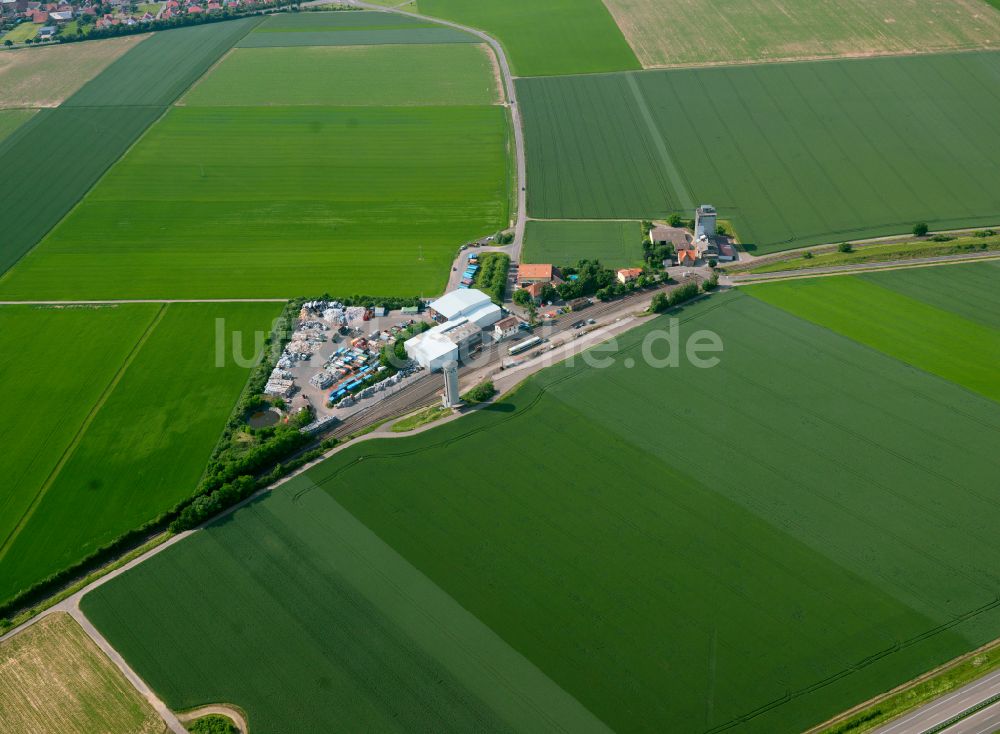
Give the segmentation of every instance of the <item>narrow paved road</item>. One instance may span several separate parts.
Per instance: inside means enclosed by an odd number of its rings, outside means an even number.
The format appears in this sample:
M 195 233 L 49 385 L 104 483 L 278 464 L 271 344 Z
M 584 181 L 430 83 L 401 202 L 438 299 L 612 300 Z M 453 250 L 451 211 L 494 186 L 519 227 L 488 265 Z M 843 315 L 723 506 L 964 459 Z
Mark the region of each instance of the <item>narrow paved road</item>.
M 906 715 L 875 730 L 871 734 L 922 734 L 958 715 L 981 702 L 1000 694 L 1000 671 L 996 671 L 953 692 L 934 700 Z M 949 734 L 980 734 L 980 732 L 993 732 L 1000 728 L 1000 707 L 994 705 L 983 711 L 991 714 L 970 717 L 945 730 Z

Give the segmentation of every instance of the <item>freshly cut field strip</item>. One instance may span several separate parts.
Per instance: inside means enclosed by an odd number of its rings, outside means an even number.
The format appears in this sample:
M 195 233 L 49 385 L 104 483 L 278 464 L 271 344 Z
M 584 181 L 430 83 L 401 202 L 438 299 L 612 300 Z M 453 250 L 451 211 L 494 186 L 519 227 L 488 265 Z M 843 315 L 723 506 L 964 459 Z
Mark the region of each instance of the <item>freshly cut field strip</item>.
M 42 497 L 0 551 L 0 601 L 84 557 L 121 534 L 152 519 L 192 493 L 248 375 L 248 368 L 236 363 L 231 352 L 232 333 L 241 333 L 245 360 L 252 359 L 253 334 L 268 332 L 281 304 L 259 303 L 255 304 L 174 304 L 167 306 L 104 401 L 95 407 L 92 401 L 84 410 L 96 410 L 93 419 Z M 76 374 L 70 383 L 84 390 L 85 374 Z M 220 317 L 227 342 L 216 343 Z M 26 462 L 35 446 L 24 449 L 19 462 Z M 222 366 L 215 361 L 221 349 Z
M 247 35 L 238 45 L 245 47 L 321 46 L 346 46 L 380 44 L 431 44 L 480 42 L 478 38 L 467 33 L 435 23 L 392 13 L 376 12 L 331 12 L 327 13 L 303 13 L 295 15 L 278 14 L 270 16 L 252 33 Z
M 66 734 L 70 732 L 113 732 L 117 734 L 161 734 L 166 726 L 149 703 L 140 695 L 70 616 L 63 612 L 47 616 L 0 644 L 0 723 L 5 731 L 38 734 Z
M 29 109 L 11 109 L 9 110 L 0 110 L 0 142 L 14 132 L 18 128 L 30 119 L 35 114 L 35 110 Z
M 644 67 L 676 65 L 772 61 L 830 57 L 917 53 L 1000 46 L 1000 16 L 981 0 L 832 0 L 825 2 L 806 0 L 604 0 Z
M 303 293 L 434 294 L 443 288 L 457 244 L 507 224 L 506 149 L 507 119 L 500 106 L 467 107 L 327 108 L 321 107 L 249 108 L 175 107 L 101 182 L 49 237 L 0 282 L 0 293 L 9 298 L 250 297 L 288 297 Z
M 261 18 L 246 18 L 237 20 L 193 26 L 158 33 L 122 57 L 66 101 L 66 105 L 79 106 L 110 105 L 139 105 L 164 106 L 170 104 L 199 78 L 230 48 L 242 37 L 261 22 Z
M 732 220 L 744 243 L 761 254 L 802 245 L 908 232 L 916 221 L 926 221 L 934 228 L 989 225 L 1000 221 L 1000 204 L 992 184 L 1000 159 L 992 121 L 1000 117 L 1000 96 L 990 93 L 1000 72 L 1000 52 L 971 53 L 637 73 L 630 80 L 626 74 L 518 80 L 518 89 L 526 124 L 530 215 L 539 218 L 649 218 L 684 209 L 684 190 L 696 201 L 713 203 Z M 652 113 L 645 119 L 634 100 L 636 87 Z M 679 192 L 670 167 L 678 169 L 684 188 Z
M 236 49 L 183 99 L 183 104 L 194 106 L 230 106 L 335 105 L 341 106 L 488 105 L 499 102 L 492 52 L 483 44 L 447 44 L 443 45 L 375 46 L 336 46 Z
M 133 35 L 78 44 L 55 45 L 0 54 L 0 108 L 17 107 L 53 107 L 57 105 L 98 74 L 109 64 L 133 47 L 147 39 L 148 35 Z
M 894 357 L 908 364 L 932 373 L 1000 402 L 1000 327 L 991 327 L 921 301 L 919 295 L 906 296 L 880 286 L 877 276 L 864 280 L 858 277 L 843 276 L 832 278 L 802 279 L 751 286 L 747 292 L 755 297 Z M 988 298 L 997 290 L 998 278 L 994 267 Z M 928 287 L 948 292 L 948 285 L 933 284 L 928 277 Z
M 550 263 L 563 266 L 574 265 L 581 259 L 594 259 L 609 267 L 625 267 L 643 264 L 642 234 L 637 221 L 546 221 L 530 220 L 527 224 L 522 261 L 533 263 Z
M 0 274 L 5 272 L 55 226 L 113 164 L 191 83 L 205 72 L 211 64 L 260 19 L 251 19 L 184 28 L 158 33 L 135 46 L 55 110 L 44 110 L 0 144 L 0 170 L 19 172 L 17 176 L 0 176 L 0 233 Z M 65 148 L 52 141 L 73 140 L 74 154 L 68 157 Z M 42 293 L 27 293 L 28 300 L 39 297 Z M 90 42 L 70 46 L 86 47 Z
M 156 305 L 134 304 L 115 307 L 46 308 L 23 306 L 0 306 L 0 385 L 5 386 L 5 398 L 0 404 L 0 473 L 5 479 L 5 489 L 0 495 L 0 548 L 4 545 L 45 484 L 101 395 L 109 386 L 129 353 L 152 321 L 158 309 Z
M 946 268 L 928 268 L 906 269 L 857 276 L 863 281 L 872 282 L 906 296 L 915 298 L 929 305 L 954 313 L 1000 330 L 1000 262 L 989 262 L 964 265 L 953 265 Z
M 724 340 L 719 365 L 703 370 L 682 355 L 677 366 L 655 366 L 645 357 L 664 359 L 670 314 L 619 338 L 610 367 L 556 366 L 496 405 L 412 437 L 356 444 L 229 520 L 182 543 L 84 599 L 84 609 L 145 677 L 173 703 L 220 698 L 244 703 L 216 671 L 239 670 L 241 691 L 262 677 L 300 680 L 301 699 L 270 701 L 323 724 L 309 680 L 334 680 L 314 651 L 349 630 L 329 591 L 375 554 L 326 550 L 345 535 L 316 495 L 324 490 L 377 536 L 614 731 L 795 732 L 995 637 L 1000 621 L 993 578 L 1000 559 L 994 486 L 999 466 L 1000 404 L 736 291 L 687 307 L 678 314 L 681 345 L 698 330 L 709 329 Z M 468 474 L 468 461 L 489 446 L 504 446 L 504 471 Z M 258 662 L 247 663 L 248 645 L 233 644 L 250 629 L 263 640 Z M 423 618 L 423 594 L 413 593 L 393 613 Z M 436 705 L 420 723 L 431 730 L 448 726 Z M 220 577 L 224 585 L 207 598 L 199 590 Z M 302 644 L 303 630 L 315 624 L 324 631 Z M 555 477 L 541 492 L 531 477 Z M 254 701 L 267 696 L 271 686 L 260 683 Z M 371 571 L 361 575 L 379 584 L 386 575 Z M 898 328 L 914 329 L 920 322 L 906 317 Z
M 513 72 L 520 76 L 528 76 L 616 71 L 640 68 L 638 60 L 601 0 L 482 0 L 473 3 L 467 0 L 419 0 L 420 12 L 429 16 L 455 21 L 486 32 L 499 39 L 508 53 Z
M 312 731 L 436 731 L 607 732 L 607 728 L 529 662 L 444 593 L 321 490 L 309 491 L 310 481 L 302 477 L 278 493 L 260 500 L 84 597 L 83 610 L 173 708 L 187 708 L 209 700 L 235 702 L 248 713 L 255 732 Z

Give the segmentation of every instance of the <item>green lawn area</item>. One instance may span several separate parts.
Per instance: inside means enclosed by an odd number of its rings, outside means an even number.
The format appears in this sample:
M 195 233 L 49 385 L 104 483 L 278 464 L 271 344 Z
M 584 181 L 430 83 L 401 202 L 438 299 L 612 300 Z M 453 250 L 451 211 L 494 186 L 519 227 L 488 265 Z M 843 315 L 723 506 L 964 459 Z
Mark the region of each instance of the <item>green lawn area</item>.
M 281 304 L 174 304 L 160 309 L 155 305 L 132 305 L 109 309 L 11 309 L 17 354 L 30 343 L 42 343 L 32 362 L 45 367 L 25 375 L 23 358 L 11 362 L 0 384 L 23 385 L 24 405 L 8 402 L 12 465 L 7 475 L 26 474 L 18 484 L 18 505 L 5 514 L 4 540 L 0 550 L 0 601 L 82 558 L 127 531 L 152 519 L 192 493 L 249 373 L 227 356 L 224 366 L 216 366 L 216 318 L 225 318 L 225 332 L 241 331 L 249 359 L 254 331 L 268 332 Z M 25 426 L 24 412 L 49 417 L 40 427 Z M 66 332 L 80 344 L 61 342 Z M 46 357 L 46 350 L 54 353 L 50 362 L 33 362 Z M 73 355 L 64 368 L 59 361 Z M 45 398 L 43 406 L 37 405 L 39 394 Z
M 990 13 L 981 0 L 880 0 L 877 4 L 864 0 L 834 0 L 827 2 L 784 2 L 780 0 L 677 0 L 666 4 L 660 0 L 607 0 L 607 4 L 644 66 L 752 62 L 882 54 L 900 54 L 998 46 L 1000 42 L 1000 14 Z
M 548 221 L 530 220 L 527 224 L 522 261 L 532 263 L 550 263 L 560 266 L 575 265 L 580 259 L 595 259 L 610 267 L 641 266 L 643 262 L 642 235 L 638 221 Z
M 0 44 L 4 41 L 9 40 L 15 43 L 21 43 L 28 39 L 34 39 L 42 25 L 28 22 L 24 22 L 19 24 L 12 29 L 6 32 L 0 39 Z
M 500 106 L 371 108 L 319 107 L 174 108 L 101 181 L 45 241 L 0 280 L 0 294 L 8 298 L 281 297 L 320 293 L 394 295 L 437 294 L 442 289 L 458 244 L 507 224 L 507 118 Z
M 159 734 L 166 726 L 149 703 L 145 700 L 69 614 L 57 613 L 45 618 L 0 644 L 0 718 L 6 731 L 45 734 L 52 732 L 114 732 L 118 734 Z
M 420 12 L 429 16 L 455 21 L 490 34 L 504 44 L 514 75 L 531 76 L 617 71 L 639 68 L 639 62 L 601 0 L 481 0 L 475 3 L 464 0 L 419 0 Z
M 902 233 L 924 220 L 934 230 L 995 225 L 1000 221 L 1000 205 L 991 185 L 1000 160 L 990 121 L 1000 116 L 1000 96 L 981 93 L 993 87 L 1000 68 L 1000 52 L 967 53 L 518 80 L 518 91 L 526 126 L 529 214 L 538 218 L 661 218 L 675 211 L 689 217 L 697 203 L 714 203 L 724 218 L 731 219 L 748 249 L 759 255 L 800 246 Z M 681 104 L 680 100 L 704 99 L 699 105 Z
M 8 110 L 0 110 L 0 142 L 1 142 L 23 124 L 29 120 L 37 111 L 32 109 L 12 109 Z
M 729 292 L 684 308 L 619 337 L 604 368 L 558 365 L 535 376 L 504 401 L 413 437 L 370 441 L 350 447 L 265 498 L 88 595 L 83 609 L 172 707 L 210 700 L 236 701 L 268 732 L 291 720 L 300 729 L 329 730 L 354 713 L 365 697 L 342 696 L 341 660 L 365 659 L 362 676 L 397 682 L 396 656 L 358 655 L 339 641 L 348 629 L 340 602 L 345 582 L 364 597 L 351 618 L 374 611 L 401 621 L 394 627 L 367 622 L 374 635 L 349 644 L 377 644 L 383 629 L 407 632 L 431 658 L 481 652 L 465 642 L 413 635 L 414 624 L 458 627 L 427 608 L 447 595 L 522 657 L 499 659 L 492 668 L 511 682 L 524 681 L 514 663 L 529 660 L 564 702 L 575 700 L 614 731 L 797 732 L 997 636 L 1000 619 L 993 578 L 1000 557 L 993 487 L 1000 465 L 994 448 L 1000 431 L 1000 404 L 742 292 Z M 682 357 L 677 367 L 652 365 L 667 352 L 658 331 L 669 327 L 676 316 L 682 344 L 699 329 L 715 332 L 725 345 L 716 366 L 705 369 Z M 928 313 L 887 304 L 899 332 L 928 327 Z M 470 460 L 502 446 L 504 471 L 469 471 Z M 399 726 L 438 729 L 452 724 L 431 698 L 425 719 Z M 397 554 L 420 573 L 408 582 L 385 566 Z M 531 707 L 493 707 L 500 722 L 521 731 L 510 717 Z M 277 697 L 263 681 L 288 680 L 293 694 Z M 326 680 L 332 693 L 319 697 L 315 680 Z M 455 679 L 478 683 L 452 662 Z M 378 538 L 379 553 L 355 538 Z
M 1000 402 L 1000 328 L 983 324 L 944 308 L 922 302 L 919 295 L 908 296 L 880 286 L 878 279 L 873 277 L 840 276 L 826 278 L 800 279 L 749 286 L 746 291 L 755 297 L 887 354 L 903 362 L 936 375 Z M 948 293 L 955 278 L 961 276 L 946 266 L 928 278 L 928 287 Z
M 904 261 L 910 259 L 1000 250 L 1000 237 L 961 237 L 948 242 L 935 242 L 931 240 L 921 240 L 889 245 L 869 245 L 854 248 L 851 252 L 846 253 L 833 249 L 828 252 L 818 252 L 807 258 L 802 256 L 789 257 L 746 269 L 747 273 L 760 274 L 793 270 L 803 270 L 826 267 L 870 263 Z
M 268 17 L 256 30 L 241 41 L 239 45 L 246 47 L 318 46 L 342 46 L 384 44 L 428 44 L 481 42 L 475 36 L 428 21 L 395 14 L 380 12 L 311 12 L 295 14 L 275 14 Z
M 193 106 L 332 105 L 344 106 L 489 105 L 499 102 L 499 92 L 494 75 L 492 54 L 484 44 L 442 44 L 438 45 L 409 45 L 286 47 L 236 49 L 186 95 L 182 103 Z

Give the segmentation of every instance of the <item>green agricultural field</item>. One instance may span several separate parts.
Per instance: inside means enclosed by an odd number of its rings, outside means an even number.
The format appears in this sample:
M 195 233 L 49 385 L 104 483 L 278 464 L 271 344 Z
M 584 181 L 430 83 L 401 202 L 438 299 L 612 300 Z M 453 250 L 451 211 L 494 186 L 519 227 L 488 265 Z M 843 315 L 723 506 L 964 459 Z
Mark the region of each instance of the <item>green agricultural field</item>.
M 741 292 L 729 292 L 658 318 L 593 354 L 611 365 L 556 365 L 498 404 L 416 436 L 355 444 L 257 502 L 86 596 L 83 610 L 172 707 L 223 699 L 246 708 L 267 733 L 292 720 L 299 729 L 329 730 L 354 713 L 367 697 L 344 695 L 338 661 L 364 660 L 350 681 L 407 679 L 371 667 L 386 657 L 355 654 L 354 645 L 378 645 L 383 629 L 410 632 L 417 625 L 458 626 L 426 609 L 446 594 L 521 656 L 492 666 L 507 681 L 523 682 L 514 665 L 530 661 L 567 707 L 573 700 L 615 731 L 796 732 L 998 635 L 995 569 L 1000 561 L 994 483 L 999 470 L 1000 404 Z M 681 345 L 699 330 L 713 331 L 723 342 L 718 364 L 705 369 L 682 357 L 677 366 L 651 364 L 668 355 L 663 329 L 679 328 Z M 433 697 L 427 709 L 401 704 L 402 713 L 427 717 L 401 727 L 439 729 L 450 724 Z M 479 647 L 415 635 L 425 656 L 478 654 Z M 504 472 L 469 472 L 469 459 L 498 444 L 504 447 Z M 366 623 L 376 636 L 349 637 L 357 618 L 375 611 L 401 619 L 395 626 Z M 919 331 L 928 318 L 919 310 L 894 313 L 899 331 Z M 345 584 L 364 597 L 345 623 L 342 602 Z M 399 575 L 400 557 L 422 575 L 408 581 Z M 268 683 L 276 678 L 293 682 L 279 698 Z M 454 679 L 479 681 L 451 663 Z M 501 722 L 523 731 L 503 711 L 494 709 Z M 328 685 L 326 697 L 314 692 L 318 679 Z M 387 692 L 380 713 L 397 700 Z
M 879 278 L 846 277 L 801 279 L 752 286 L 746 291 L 755 297 L 896 358 L 903 362 L 936 375 L 1000 402 L 1000 328 L 972 320 L 950 309 L 924 303 L 919 294 L 904 295 L 879 285 Z M 963 289 L 959 274 L 947 269 L 926 279 L 927 287 L 946 296 L 955 288 L 969 296 L 969 289 Z M 992 287 L 988 293 L 996 290 L 997 268 L 992 267 Z M 985 310 L 989 306 L 979 297 L 978 301 Z M 987 296 L 995 304 L 996 297 Z
M 35 114 L 36 110 L 26 109 L 10 109 L 8 110 L 0 110 L 0 142 L 14 132 L 18 128 L 30 119 Z
M 68 614 L 57 613 L 48 616 L 0 644 L 0 719 L 6 732 L 30 732 L 34 734 L 61 734 L 71 732 L 113 732 L 117 734 L 160 734 L 165 731 L 165 724 L 149 704 Z
M 581 259 L 595 259 L 610 267 L 625 267 L 643 265 L 642 235 L 638 221 L 548 221 L 530 220 L 527 224 L 522 261 L 532 263 L 552 263 L 559 266 L 574 265 Z
M 9 298 L 284 297 L 310 293 L 435 294 L 442 290 L 457 244 L 507 224 L 507 118 L 501 106 L 474 107 L 331 108 L 327 107 L 175 108 L 118 163 L 48 238 L 0 281 L 0 293 Z
M 492 52 L 484 44 L 445 44 L 441 45 L 377 46 L 341 46 L 250 48 L 236 49 L 185 97 L 183 104 L 195 106 L 266 106 L 299 105 L 378 106 L 491 105 L 499 102 L 499 92 Z
M 419 0 L 420 12 L 432 17 L 455 21 L 490 34 L 504 44 L 514 75 L 531 76 L 617 71 L 641 68 L 638 61 L 602 0 L 483 0 L 473 3 L 466 0 Z
M 0 384 L 4 385 L 6 395 L 0 406 L 0 474 L 9 490 L 0 494 L 0 547 L 6 544 L 21 518 L 27 513 L 89 417 L 96 403 L 112 382 L 138 340 L 151 323 L 158 309 L 155 305 L 134 304 L 115 307 L 46 308 L 27 306 L 0 306 Z
M 0 144 L 0 170 L 18 172 L 18 176 L 0 176 L 0 199 L 6 203 L 0 211 L 0 274 L 6 271 L 43 238 L 91 188 L 103 174 L 171 104 L 259 19 L 250 19 L 177 29 L 155 34 L 132 47 L 57 108 L 40 112 L 34 119 Z M 72 155 L 54 141 L 72 140 Z M 43 296 L 41 292 L 26 293 L 28 300 Z M 78 44 L 85 54 L 90 42 Z
M 859 275 L 860 280 L 874 282 L 897 293 L 917 299 L 925 303 L 1000 330 L 1000 291 L 997 287 L 997 282 L 1000 277 L 1000 262 L 989 262 L 941 267 L 897 270 L 875 274 Z
M 87 614 L 174 710 L 214 701 L 234 703 L 247 712 L 254 734 L 295 731 L 573 732 L 610 734 L 581 706 L 323 492 L 296 493 L 284 491 L 240 509 L 233 518 L 220 521 L 84 597 L 82 605 Z M 172 601 L 163 604 L 164 583 L 172 587 Z M 171 642 L 154 653 L 149 643 L 158 644 Z M 244 644 L 227 645 L 239 637 Z
M 733 222 L 744 243 L 759 254 L 805 245 L 905 232 L 920 220 L 938 229 L 995 224 L 1000 218 L 1000 204 L 992 185 L 1000 159 L 992 122 L 1000 115 L 1000 96 L 981 93 L 993 87 L 1000 68 L 1000 52 L 955 54 L 519 80 L 518 89 L 526 124 L 530 216 L 541 218 L 654 218 L 679 210 L 687 215 L 697 203 L 712 202 Z M 698 98 L 705 104 L 680 104 Z
M 217 366 L 217 319 L 224 318 L 224 333 L 242 332 L 247 360 L 252 357 L 253 332 L 268 332 L 281 304 L 189 304 L 125 306 L 97 311 L 66 309 L 68 323 L 59 323 L 60 310 L 14 310 L 15 323 L 22 335 L 33 327 L 46 329 L 30 338 L 35 341 L 53 340 L 41 352 L 58 350 L 53 362 L 73 353 L 73 373 L 58 383 L 45 405 L 56 423 L 49 428 L 63 439 L 51 449 L 38 428 L 33 440 L 16 434 L 29 429 L 16 411 L 10 414 L 17 454 L 12 457 L 14 470 L 31 467 L 17 511 L 0 547 L 0 601 L 92 553 L 121 534 L 156 517 L 192 493 L 248 375 L 249 368 L 236 363 L 227 344 L 223 366 Z M 1 384 L 22 386 L 25 396 L 36 396 L 51 387 L 61 372 L 48 373 L 42 364 L 25 377 L 23 361 L 12 361 Z M 56 329 L 72 329 L 81 321 L 82 354 L 92 363 L 108 358 L 102 379 L 88 386 L 90 374 L 101 375 L 101 368 L 87 370 L 89 363 L 76 364 L 76 352 L 55 339 Z M 100 319 L 99 326 L 86 324 L 85 315 Z M 41 446 L 46 450 L 35 463 L 29 463 Z M 29 409 L 45 415 L 39 405 Z M 96 331 L 99 338 L 86 339 Z
M 666 4 L 660 0 L 606 0 L 611 12 L 645 67 L 655 66 L 751 62 L 885 54 L 905 54 L 1000 46 L 1000 15 L 991 11 L 982 0 L 895 0 L 834 0 L 830 2 L 787 2 L 780 0 L 676 0 Z
M 321 46 L 343 46 L 385 44 L 427 44 L 480 42 L 478 38 L 467 33 L 429 21 L 383 12 L 340 12 L 312 13 L 270 15 L 254 32 L 247 35 L 238 45 L 245 47 Z

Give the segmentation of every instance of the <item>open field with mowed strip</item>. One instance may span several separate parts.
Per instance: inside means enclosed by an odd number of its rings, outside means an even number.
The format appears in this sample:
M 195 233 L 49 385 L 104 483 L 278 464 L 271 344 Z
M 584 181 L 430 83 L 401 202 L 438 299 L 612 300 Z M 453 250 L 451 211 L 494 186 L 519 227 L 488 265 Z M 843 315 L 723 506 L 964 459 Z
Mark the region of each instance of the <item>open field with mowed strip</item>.
M 875 4 L 867 0 L 835 0 L 817 3 L 806 0 L 684 0 L 605 0 L 609 8 L 644 67 L 658 66 L 771 61 L 848 56 L 919 53 L 1000 46 L 1000 16 L 982 0 L 881 0 Z
M 55 107 L 124 53 L 148 37 L 139 34 L 125 37 L 92 41 L 82 44 L 54 45 L 0 54 L 0 108 L 27 107 Z
M 517 84 L 526 126 L 529 214 L 538 218 L 647 218 L 690 209 L 700 202 L 714 203 L 758 254 L 812 244 L 907 232 L 920 220 L 938 229 L 988 225 L 1000 221 L 1000 202 L 992 182 L 1000 162 L 1000 149 L 993 145 L 994 121 L 1000 113 L 1000 95 L 995 94 L 1000 52 L 971 53 L 518 80 Z M 703 105 L 678 103 L 701 98 Z
M 227 341 L 221 366 L 217 362 L 217 319 L 224 319 L 223 329 L 230 341 L 232 332 L 242 332 L 248 361 L 254 332 L 268 332 L 281 304 L 257 304 L 174 304 L 167 306 L 137 304 L 107 308 L 40 309 L 25 307 L 0 307 L 4 347 L 0 381 L 14 393 L 2 410 L 10 436 L 1 463 L 10 462 L 6 476 L 18 477 L 14 492 L 5 501 L 0 548 L 0 602 L 88 555 L 125 532 L 155 518 L 192 493 L 250 371 L 233 360 Z M 28 375 L 23 371 L 29 363 L 35 368 Z M 25 420 L 25 414 L 36 416 L 32 423 Z
M 905 363 L 926 371 L 1000 402 L 1000 328 L 971 319 L 947 306 L 924 303 L 919 293 L 903 294 L 882 286 L 879 278 L 868 275 L 794 280 L 751 287 L 746 291 L 755 297 L 894 357 Z M 948 294 L 954 292 L 970 296 L 986 311 L 988 306 L 975 293 L 978 283 L 965 284 L 963 268 L 948 266 L 927 274 L 924 279 L 927 289 Z M 985 271 L 992 275 L 993 292 L 1000 279 L 1000 269 L 990 263 Z M 900 324 L 908 324 L 912 328 L 900 328 Z
M 527 223 L 522 261 L 530 263 L 552 263 L 558 266 L 574 265 L 581 259 L 599 260 L 602 264 L 612 267 L 642 266 L 643 261 L 642 234 L 638 221 L 545 221 L 531 220 Z
M 467 33 L 429 21 L 392 13 L 363 11 L 359 12 L 345 12 L 282 14 L 271 15 L 237 45 L 244 47 L 316 46 L 326 45 L 339 46 L 383 44 L 477 43 L 481 40 Z
M 331 715 L 308 690 L 278 700 L 270 692 L 278 654 L 282 679 L 329 667 L 332 651 L 316 657 L 316 642 L 344 631 L 335 599 L 345 578 L 370 580 L 364 598 L 377 609 L 418 621 L 433 587 L 445 593 L 610 728 L 617 731 L 796 732 L 997 636 L 1000 623 L 996 570 L 1000 561 L 993 487 L 1000 463 L 993 448 L 1000 437 L 1000 403 L 891 357 L 885 338 L 874 349 L 740 292 L 716 295 L 619 337 L 605 368 L 561 365 L 542 372 L 500 404 L 413 437 L 360 443 L 291 481 L 268 497 L 86 596 L 83 609 L 144 677 L 174 705 L 221 697 L 269 717 L 291 709 L 311 728 L 323 729 Z M 357 520 L 427 578 L 403 606 L 374 587 L 417 589 L 390 581 L 365 547 L 339 540 Z M 645 357 L 663 359 L 670 316 L 679 317 L 680 343 L 704 328 L 722 337 L 718 365 L 702 370 L 681 355 L 678 366 L 653 367 Z M 505 471 L 469 473 L 469 462 L 502 445 Z M 918 331 L 928 319 L 921 310 L 894 313 L 898 331 Z M 423 644 L 437 656 L 462 647 L 450 642 Z M 287 577 L 262 603 L 261 588 Z M 442 713 L 431 709 L 424 721 L 433 729 Z M 256 603 L 270 606 L 268 614 L 243 612 Z M 223 577 L 222 593 L 202 592 Z M 205 580 L 184 581 L 195 567 Z M 240 671 L 223 683 L 220 669 Z
M 507 120 L 504 108 L 494 105 L 473 107 L 179 107 L 172 110 L 102 180 L 46 240 L 0 280 L 0 294 L 8 298 L 180 298 L 287 297 L 309 293 L 400 295 L 440 293 L 458 244 L 507 225 Z
M 45 618 L 0 644 L 0 724 L 5 732 L 44 734 L 75 732 L 127 734 L 159 734 L 166 731 L 166 726 L 147 701 L 138 694 L 132 686 L 69 615 L 59 612 Z
M 236 48 L 183 99 L 183 104 L 195 106 L 279 106 L 301 105 L 376 106 L 489 105 L 500 102 L 493 53 L 483 44 L 443 44 L 439 45 L 403 45 Z
M 529 76 L 617 71 L 641 68 L 638 61 L 602 0 L 483 0 L 473 3 L 462 0 L 420 0 L 419 11 L 428 16 L 454 21 L 488 33 L 501 42 L 508 54 L 513 74 L 520 76 Z
M 144 37 L 54 110 L 43 110 L 0 143 L 0 170 L 19 172 L 17 176 L 0 176 L 0 233 L 0 273 L 4 272 L 46 235 L 92 187 L 100 177 L 179 96 L 260 19 L 253 18 L 171 30 Z M 87 54 L 92 41 L 66 47 Z M 73 140 L 73 154 L 52 141 Z M 30 50 L 54 52 L 59 48 Z M 27 294 L 29 300 L 42 294 Z

